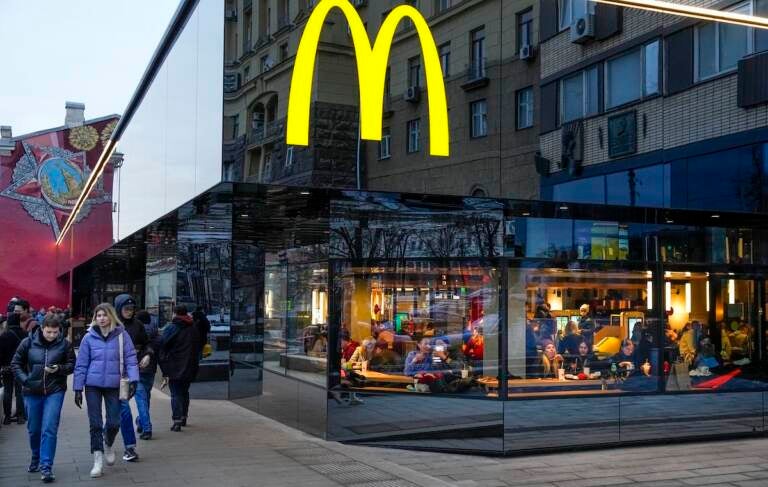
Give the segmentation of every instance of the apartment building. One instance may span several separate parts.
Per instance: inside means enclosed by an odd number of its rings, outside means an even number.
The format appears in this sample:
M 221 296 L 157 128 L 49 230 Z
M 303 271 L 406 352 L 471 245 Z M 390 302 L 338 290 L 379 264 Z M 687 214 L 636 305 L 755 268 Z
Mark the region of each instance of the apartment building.
M 537 26 L 534 20 L 538 6 L 532 1 L 471 0 L 353 1 L 373 43 L 382 23 L 393 7 L 404 3 L 416 7 L 429 22 L 440 56 L 449 107 L 451 157 L 433 157 L 428 154 L 428 93 L 425 82 L 421 44 L 410 20 L 401 22 L 391 46 L 385 99 L 382 142 L 359 140 L 357 122 L 359 114 L 357 75 L 353 46 L 345 17 L 333 10 L 324 28 L 316 61 L 309 147 L 292 147 L 285 145 L 285 120 L 293 63 L 303 29 L 314 2 L 295 0 L 231 0 L 226 6 L 225 45 L 225 179 L 303 185 L 362 187 L 373 189 L 483 196 L 499 195 L 532 198 L 539 195 L 533 156 L 539 145 L 535 107 L 539 67 L 536 52 Z
M 540 0 L 541 67 L 540 146 L 541 197 L 559 200 L 645 206 L 723 210 L 764 211 L 768 208 L 766 174 L 768 131 L 768 93 L 764 76 L 768 58 L 768 32 L 737 26 L 697 21 L 664 14 L 589 3 L 584 0 Z M 766 0 L 719 1 L 691 2 L 701 6 L 766 16 L 768 5 Z

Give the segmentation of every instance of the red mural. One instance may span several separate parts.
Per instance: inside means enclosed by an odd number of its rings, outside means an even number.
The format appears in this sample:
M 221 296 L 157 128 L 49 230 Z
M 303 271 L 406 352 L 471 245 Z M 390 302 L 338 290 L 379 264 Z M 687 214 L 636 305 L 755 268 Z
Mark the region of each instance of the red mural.
M 86 203 L 78 214 L 73 234 L 78 238 L 76 246 L 70 236 L 57 246 L 56 241 L 85 183 L 97 162 L 118 120 L 113 117 L 70 128 L 40 132 L 16 139 L 14 151 L 8 156 L 0 156 L 0 243 L 0 303 L 7 303 L 12 296 L 17 295 L 27 299 L 35 308 L 52 305 L 62 307 L 70 304 L 70 270 L 112 245 L 112 168 L 109 164 Z

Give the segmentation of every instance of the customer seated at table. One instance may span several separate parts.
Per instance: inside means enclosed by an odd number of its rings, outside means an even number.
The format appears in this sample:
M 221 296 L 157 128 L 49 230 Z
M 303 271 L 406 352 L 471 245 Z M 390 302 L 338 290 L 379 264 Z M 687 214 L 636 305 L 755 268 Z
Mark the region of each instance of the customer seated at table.
M 357 347 L 346 364 L 352 367 L 357 368 L 361 367 L 363 362 L 369 362 L 373 357 L 376 342 L 373 337 L 368 337 L 363 340 L 361 345 Z
M 589 346 L 583 338 L 578 344 L 577 349 L 578 353 L 573 356 L 566 359 L 566 361 L 570 367 L 571 373 L 577 374 L 584 371 L 584 368 L 588 368 L 593 369 L 597 365 L 597 361 L 593 353 L 589 350 Z
M 348 330 L 345 329 L 341 331 L 341 346 L 342 364 L 350 360 L 355 351 L 359 345 L 359 344 L 351 339 L 351 336 Z
M 540 358 L 539 375 L 543 378 L 558 378 L 558 369 L 563 368 L 564 362 L 562 355 L 558 354 L 553 341 L 548 339 L 542 340 L 543 351 Z
M 380 339 L 376 341 L 372 355 L 369 361 L 369 369 L 376 371 L 389 373 L 402 370 L 403 365 L 401 356 L 392 349 L 392 345 L 388 342 L 380 338 Z
M 447 344 L 439 339 L 433 349 L 432 339 L 426 337 L 421 339 L 417 346 L 417 350 L 410 352 L 406 358 L 405 363 L 404 374 L 408 376 L 413 376 L 421 372 L 431 372 L 448 369 L 452 361 L 448 353 Z
M 630 339 L 623 339 L 620 350 L 617 354 L 611 357 L 611 362 L 615 363 L 619 369 L 628 375 L 637 374 L 640 370 L 640 365 L 634 342 Z
M 579 343 L 586 341 L 580 334 L 578 324 L 574 321 L 569 321 L 565 328 L 565 335 L 559 343 L 559 347 L 558 351 L 560 354 L 577 355 Z
M 482 326 L 477 325 L 472 328 L 471 334 L 464 344 L 462 346 L 462 352 L 466 360 L 474 365 L 478 362 L 482 362 L 484 353 L 484 338 L 482 332 Z
M 679 348 L 680 356 L 682 357 L 686 364 L 691 365 L 693 362 L 698 352 L 697 348 L 701 329 L 699 322 L 695 321 L 685 325 L 679 341 Z

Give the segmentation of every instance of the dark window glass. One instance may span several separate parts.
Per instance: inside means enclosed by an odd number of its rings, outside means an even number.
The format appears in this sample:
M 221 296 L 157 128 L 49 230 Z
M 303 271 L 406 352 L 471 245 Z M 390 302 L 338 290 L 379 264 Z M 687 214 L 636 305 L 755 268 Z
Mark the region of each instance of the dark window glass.
M 554 188 L 553 199 L 556 201 L 570 202 L 591 203 L 601 204 L 605 203 L 605 199 L 604 176 L 598 176 L 600 177 L 586 178 L 556 185 Z
M 740 148 L 687 159 L 688 198 L 687 207 L 693 209 L 712 209 L 740 211 L 744 210 L 749 211 L 759 207 L 760 193 L 761 167 L 753 162 L 753 153 L 751 145 Z

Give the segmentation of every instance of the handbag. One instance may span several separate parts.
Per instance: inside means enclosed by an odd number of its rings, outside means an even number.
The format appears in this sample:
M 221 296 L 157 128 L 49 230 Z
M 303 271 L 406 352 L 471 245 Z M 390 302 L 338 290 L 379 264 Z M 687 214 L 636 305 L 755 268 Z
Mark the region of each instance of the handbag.
M 118 339 L 119 341 L 119 357 L 120 371 L 119 394 L 119 399 L 122 401 L 128 401 L 130 398 L 130 382 L 125 373 L 124 360 L 124 342 L 123 333 L 121 332 Z

